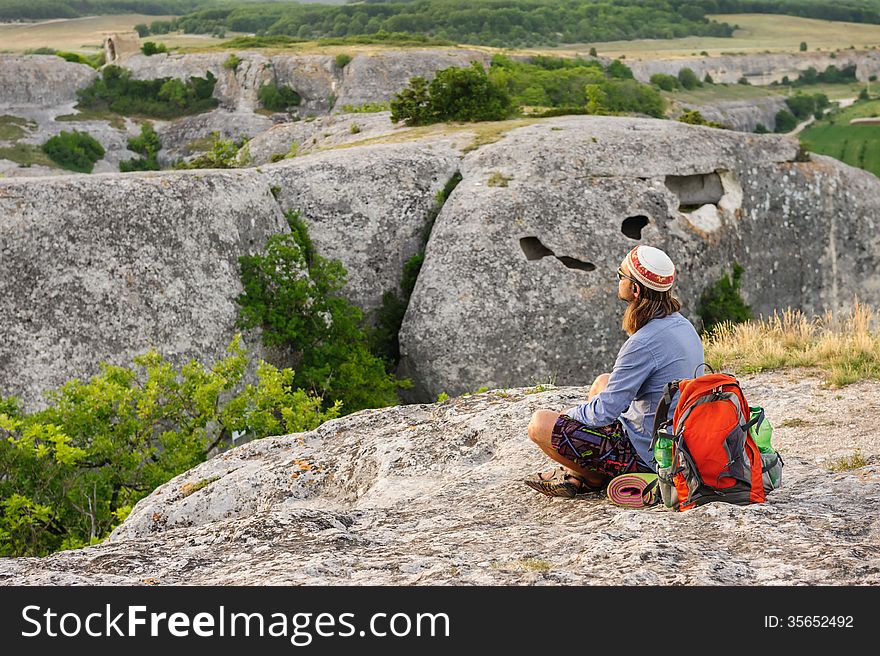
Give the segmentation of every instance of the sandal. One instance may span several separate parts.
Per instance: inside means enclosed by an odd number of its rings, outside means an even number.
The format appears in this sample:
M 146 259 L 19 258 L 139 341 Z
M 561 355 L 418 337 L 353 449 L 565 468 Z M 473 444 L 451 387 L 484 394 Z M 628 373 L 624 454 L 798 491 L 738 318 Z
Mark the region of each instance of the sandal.
M 558 467 L 550 478 L 544 479 L 541 471 L 523 480 L 525 484 L 539 492 L 552 497 L 573 498 L 579 494 L 602 490 L 588 484 L 584 478 L 576 474 L 568 472 L 564 467 Z M 573 479 L 577 482 L 572 482 L 567 479 Z

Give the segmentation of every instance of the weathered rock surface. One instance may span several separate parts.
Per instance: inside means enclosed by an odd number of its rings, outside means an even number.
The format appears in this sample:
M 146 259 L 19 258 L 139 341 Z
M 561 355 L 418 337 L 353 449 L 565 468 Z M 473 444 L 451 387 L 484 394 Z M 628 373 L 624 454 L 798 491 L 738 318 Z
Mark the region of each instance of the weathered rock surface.
M 744 507 L 713 503 L 685 513 L 617 508 L 597 493 L 572 500 L 546 498 L 523 485 L 520 478 L 550 464 L 525 437 L 528 418 L 539 407 L 563 409 L 583 400 L 586 388 L 562 388 L 534 395 L 524 390 L 497 391 L 438 404 L 406 406 L 363 412 L 330 422 L 309 433 L 264 439 L 232 450 L 168 482 L 138 504 L 124 524 L 102 545 L 41 558 L 0 559 L 0 583 L 8 585 L 141 585 L 148 579 L 161 585 L 371 584 L 408 585 L 458 584 L 717 585 L 880 584 L 880 445 L 875 428 L 880 415 L 880 383 L 864 381 L 844 390 L 823 390 L 816 372 L 792 371 L 742 377 L 747 398 L 764 406 L 775 427 L 774 443 L 785 459 L 782 488 L 771 493 L 767 504 Z M 831 473 L 830 460 L 859 450 L 869 464 L 855 470 Z
M 275 187 L 279 203 L 284 210 L 298 210 L 307 223 L 310 235 L 323 256 L 341 261 L 349 273 L 346 296 L 366 311 L 381 306 L 383 292 L 398 291 L 404 263 L 422 249 L 428 214 L 435 206 L 435 197 L 458 169 L 458 153 L 443 144 L 399 144 L 366 146 L 321 152 L 307 157 L 290 159 L 263 169 L 262 174 L 268 185 Z
M 449 50 L 443 49 L 431 49 L 420 51 L 406 50 L 381 52 L 374 55 L 358 55 L 343 69 L 336 107 L 347 105 L 359 106 L 365 103 L 385 102 L 389 100 L 398 92 L 406 87 L 413 76 L 421 76 L 431 80 L 437 71 L 453 66 L 465 67 L 475 60 L 487 68 L 491 58 L 489 54 L 479 51 L 460 49 Z
M 97 71 L 86 65 L 69 62 L 54 55 L 18 55 L 0 54 L 0 107 L 32 107 L 43 108 L 77 102 L 76 91 L 90 85 L 98 75 Z
M 646 82 L 656 73 L 675 75 L 684 67 L 691 68 L 702 81 L 707 72 L 716 83 L 736 83 L 744 76 L 751 84 L 764 85 L 779 81 L 787 75 L 792 81 L 811 66 L 821 72 L 831 65 L 841 69 L 851 65 L 856 65 L 856 76 L 859 81 L 868 81 L 870 76 L 880 74 L 880 52 L 872 50 L 864 51 L 847 50 L 839 52 L 767 53 L 758 55 L 728 55 L 634 61 L 626 61 L 637 80 Z
M 220 108 L 213 111 L 195 115 L 172 121 L 154 121 L 154 127 L 160 139 L 162 147 L 157 157 L 161 167 L 170 167 L 177 159 L 187 159 L 191 156 L 209 150 L 215 134 L 222 139 L 229 139 L 235 142 L 251 139 L 272 127 L 273 123 L 272 118 L 249 111 L 230 111 Z
M 775 130 L 777 113 L 781 110 L 789 111 L 783 96 L 769 95 L 765 98 L 758 98 L 749 100 L 727 101 L 705 104 L 682 103 L 683 109 L 694 109 L 699 110 L 705 119 L 722 124 L 733 130 L 745 132 L 754 132 L 758 124 L 762 125 L 771 132 Z
M 216 171 L 207 176 L 199 172 L 58 177 L 53 179 L 0 181 L 0 324 L 4 338 L 0 344 L 0 395 L 19 395 L 27 408 L 41 405 L 41 393 L 74 378 L 82 379 L 97 372 L 100 360 L 127 365 L 133 356 L 155 347 L 176 360 L 219 358 L 232 337 L 237 308 L 233 300 L 241 291 L 238 256 L 261 249 L 268 235 L 288 228 L 266 184 L 248 174 Z
M 415 381 L 412 400 L 432 400 L 441 392 L 459 394 L 485 386 L 514 386 L 552 380 L 558 384 L 574 384 L 610 368 L 624 337 L 619 328 L 622 305 L 617 299 L 617 267 L 629 249 L 640 242 L 665 249 L 679 266 L 677 289 L 685 314 L 693 320 L 699 295 L 738 262 L 745 268 L 741 293 L 757 314 L 771 314 L 775 308 L 792 306 L 810 312 L 842 308 L 856 293 L 868 303 L 880 302 L 876 271 L 880 263 L 877 216 L 880 209 L 880 179 L 822 156 L 798 163 L 796 140 L 773 135 L 747 135 L 661 120 L 600 117 L 560 117 L 510 131 L 499 141 L 465 155 L 461 169 L 463 178 L 437 219 L 400 334 L 403 372 Z
M 5 336 L 0 348 L 0 395 L 18 395 L 28 408 L 37 406 L 43 393 L 72 378 L 95 374 L 100 360 L 126 364 L 135 355 L 154 347 L 176 359 L 191 358 L 210 362 L 222 356 L 234 329 L 237 307 L 234 300 L 241 291 L 238 255 L 259 250 L 268 235 L 288 230 L 281 210 L 299 210 L 321 255 L 341 260 L 348 271 L 347 295 L 365 311 L 380 306 L 385 291 L 398 291 L 405 261 L 422 248 L 424 229 L 437 194 L 457 170 L 458 154 L 442 141 L 434 144 L 409 143 L 329 151 L 261 168 L 69 177 L 38 181 L 34 179 L 0 180 L 0 330 Z
M 293 122 L 286 122 L 275 125 L 256 136 L 247 143 L 250 165 L 261 165 L 271 162 L 274 158 L 287 156 L 290 152 L 292 144 L 296 144 L 296 154 L 301 156 L 315 150 L 364 140 L 375 137 L 387 135 L 402 129 L 402 124 L 393 124 L 390 120 L 390 112 L 336 114 Z

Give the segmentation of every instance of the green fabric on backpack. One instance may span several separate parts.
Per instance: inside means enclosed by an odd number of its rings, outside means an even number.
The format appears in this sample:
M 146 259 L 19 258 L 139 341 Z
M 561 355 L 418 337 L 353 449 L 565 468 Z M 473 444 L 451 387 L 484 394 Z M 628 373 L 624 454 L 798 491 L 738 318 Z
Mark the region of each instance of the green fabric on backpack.
M 782 473 L 783 461 L 780 455 L 771 445 L 772 431 L 772 426 L 765 415 L 761 421 L 749 428 L 750 434 L 758 447 L 761 454 L 763 469 L 763 484 L 766 492 L 779 488 L 782 483 Z M 760 406 L 750 407 L 751 415 L 750 419 L 754 420 L 764 411 Z

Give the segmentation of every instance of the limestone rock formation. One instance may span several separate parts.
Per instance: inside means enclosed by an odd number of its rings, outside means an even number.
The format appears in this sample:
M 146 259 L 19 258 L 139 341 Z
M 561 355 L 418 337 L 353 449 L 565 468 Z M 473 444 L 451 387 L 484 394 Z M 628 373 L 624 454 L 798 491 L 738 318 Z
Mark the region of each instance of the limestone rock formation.
M 681 68 L 691 68 L 702 81 L 707 72 L 716 83 L 736 83 L 744 76 L 751 84 L 764 85 L 779 81 L 786 76 L 793 80 L 810 67 L 822 72 L 831 65 L 841 69 L 852 65 L 856 65 L 856 76 L 859 81 L 868 81 L 871 76 L 880 74 L 880 52 L 872 50 L 864 51 L 847 50 L 839 52 L 768 53 L 752 55 L 727 55 L 634 61 L 626 60 L 637 80 L 646 82 L 656 73 L 676 75 Z
M 279 123 L 260 133 L 247 143 L 250 165 L 260 165 L 275 161 L 291 154 L 291 148 L 295 143 L 295 154 L 300 156 L 316 150 L 391 134 L 401 130 L 402 124 L 392 124 L 389 111 L 370 113 L 343 113 L 292 122 Z
M 664 248 L 679 266 L 677 289 L 685 315 L 698 322 L 695 312 L 699 295 L 738 262 L 745 268 L 742 295 L 757 313 L 768 315 L 776 308 L 795 307 L 810 312 L 843 307 L 857 294 L 868 303 L 880 302 L 875 273 L 880 263 L 877 219 L 880 208 L 880 179 L 822 156 L 799 162 L 797 140 L 773 135 L 748 135 L 660 120 L 601 117 L 562 117 L 510 131 L 501 139 L 464 156 L 461 167 L 463 178 L 437 218 L 400 336 L 403 373 L 415 381 L 412 400 L 432 400 L 441 392 L 459 394 L 485 386 L 514 386 L 551 380 L 559 384 L 585 384 L 610 367 L 625 336 L 620 329 L 621 303 L 617 298 L 616 268 L 629 249 L 640 243 Z
M 745 132 L 754 132 L 759 124 L 764 126 L 768 131 L 773 132 L 776 126 L 776 115 L 781 110 L 789 111 L 783 96 L 768 95 L 767 97 L 745 100 L 716 102 L 708 104 L 682 103 L 684 109 L 697 109 L 705 119 L 719 123 L 733 130 Z
M 428 215 L 435 207 L 437 195 L 458 169 L 457 153 L 443 144 L 403 144 L 377 145 L 327 151 L 265 167 L 262 174 L 268 185 L 276 188 L 279 203 L 284 210 L 298 210 L 307 223 L 310 235 L 323 256 L 341 261 L 349 273 L 346 296 L 365 311 L 380 307 L 384 292 L 398 292 L 405 262 L 422 249 Z
M 54 55 L 18 55 L 0 54 L 0 107 L 11 108 L 44 108 L 75 103 L 77 99 L 76 92 L 92 83 L 99 73 L 87 65 L 69 62 Z
M 41 393 L 74 378 L 84 378 L 97 372 L 100 360 L 127 365 L 133 356 L 155 347 L 177 360 L 221 358 L 232 336 L 237 309 L 233 299 L 241 290 L 238 256 L 261 249 L 267 236 L 286 228 L 286 223 L 266 184 L 239 172 L 214 172 L 207 176 L 199 172 L 65 176 L 48 179 L 0 181 L 0 322 L 4 338 L 0 344 L 0 396 L 18 395 L 26 407 L 41 406 Z
M 394 94 L 406 87 L 413 76 L 421 76 L 431 80 L 438 70 L 454 66 L 465 67 L 475 60 L 488 68 L 491 57 L 485 52 L 462 49 L 432 49 L 423 51 L 413 50 L 387 51 L 371 55 L 356 55 L 344 69 L 336 103 L 339 108 L 345 105 L 359 106 L 365 103 L 384 102 L 390 100 Z
M 815 371 L 770 372 L 742 378 L 748 400 L 763 405 L 776 428 L 773 441 L 784 457 L 783 487 L 770 495 L 766 504 L 743 507 L 714 503 L 683 513 L 617 508 L 597 493 L 571 500 L 546 498 L 521 483 L 523 477 L 551 464 L 525 436 L 527 421 L 536 408 L 564 409 L 583 400 L 586 388 L 561 388 L 534 395 L 523 389 L 499 390 L 437 404 L 369 410 L 326 423 L 313 432 L 258 440 L 219 456 L 166 483 L 139 503 L 105 544 L 42 558 L 0 559 L 0 584 L 201 585 L 331 584 L 410 585 L 562 584 L 567 585 L 717 585 L 880 584 L 880 557 L 876 548 L 880 527 L 880 445 L 875 428 L 880 412 L 880 384 L 864 381 L 844 390 L 826 390 Z M 829 472 L 833 459 L 859 450 L 868 464 L 850 471 Z

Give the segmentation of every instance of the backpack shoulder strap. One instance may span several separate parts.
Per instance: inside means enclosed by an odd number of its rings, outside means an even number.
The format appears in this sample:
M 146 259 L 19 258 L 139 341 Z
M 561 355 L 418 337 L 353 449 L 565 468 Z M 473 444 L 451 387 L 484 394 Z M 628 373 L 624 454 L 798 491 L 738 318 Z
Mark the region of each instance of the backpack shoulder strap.
M 673 399 L 678 392 L 681 380 L 675 380 L 666 384 L 664 388 L 663 394 L 656 409 L 654 424 L 652 431 L 652 438 L 651 447 L 652 451 L 656 442 L 659 430 L 668 424 L 668 411 Z

